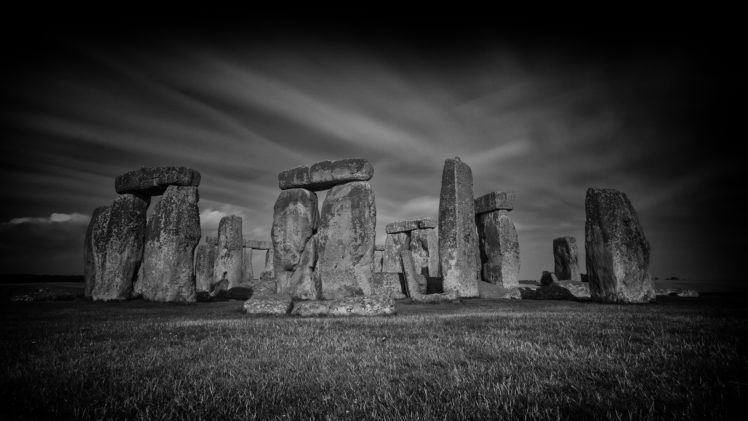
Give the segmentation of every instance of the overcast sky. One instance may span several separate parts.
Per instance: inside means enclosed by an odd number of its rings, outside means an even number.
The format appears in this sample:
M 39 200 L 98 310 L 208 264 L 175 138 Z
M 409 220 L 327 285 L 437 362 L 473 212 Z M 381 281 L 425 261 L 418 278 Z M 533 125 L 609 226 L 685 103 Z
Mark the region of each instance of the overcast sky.
M 269 239 L 273 205 L 279 193 L 276 174 L 285 169 L 327 159 L 363 157 L 374 163 L 378 242 L 384 243 L 384 226 L 391 221 L 427 216 L 437 218 L 443 160 L 458 156 L 473 169 L 475 197 L 493 191 L 516 191 L 517 201 L 511 215 L 519 232 L 522 279 L 539 279 L 542 270 L 553 270 L 552 239 L 568 234 L 577 237 L 584 272 L 584 198 L 588 186 L 622 189 L 634 204 L 652 248 L 651 274 L 696 279 L 740 278 L 746 230 L 735 199 L 745 195 L 744 149 L 728 128 L 743 116 L 733 106 L 734 92 L 745 92 L 744 72 L 722 57 L 724 45 L 696 37 L 605 39 L 590 43 L 573 36 L 559 42 L 554 38 L 463 37 L 440 45 L 444 38 L 408 39 L 305 34 L 238 33 L 227 36 L 146 36 L 133 41 L 76 34 L 14 51 L 11 75 L 3 81 L 4 121 L 0 158 L 5 195 L 0 212 L 0 272 L 82 274 L 82 239 L 93 208 L 113 202 L 115 176 L 141 166 L 174 165 L 193 167 L 202 174 L 199 202 L 203 235 L 214 235 L 221 216 L 233 214 L 243 217 L 246 238 Z

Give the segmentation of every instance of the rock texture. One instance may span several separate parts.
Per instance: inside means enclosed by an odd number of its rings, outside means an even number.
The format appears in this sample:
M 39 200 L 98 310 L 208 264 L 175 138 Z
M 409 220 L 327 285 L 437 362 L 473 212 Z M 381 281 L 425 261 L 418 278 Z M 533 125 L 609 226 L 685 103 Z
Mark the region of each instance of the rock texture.
M 582 281 L 578 265 L 578 254 L 576 238 L 569 236 L 553 239 L 553 251 L 555 268 L 554 271 L 560 280 Z
M 403 291 L 401 279 L 401 274 L 395 273 L 383 273 L 374 273 L 372 280 L 372 295 L 377 295 L 388 296 L 397 299 L 407 298 Z
M 311 262 L 312 268 L 316 257 L 316 244 L 307 245 L 317 229 L 320 221 L 317 196 L 314 192 L 304 189 L 297 188 L 282 191 L 275 204 L 271 236 L 273 248 L 273 263 L 278 294 L 288 294 L 295 298 L 303 298 L 295 294 L 297 289 L 307 290 L 315 282 L 311 277 L 311 272 L 308 266 Z M 307 248 L 306 261 L 302 263 L 302 255 Z
M 492 192 L 475 199 L 475 212 L 478 214 L 500 210 L 510 211 L 514 208 L 515 193 L 511 192 Z
M 132 193 L 152 196 L 163 194 L 169 185 L 179 186 L 199 186 L 201 176 L 199 172 L 185 167 L 164 166 L 160 167 L 142 168 L 123 174 L 115 178 L 115 190 L 120 194 Z
M 655 289 L 656 296 L 673 296 L 691 298 L 695 298 L 699 297 L 698 291 L 691 289 L 674 289 Z
M 519 287 L 505 288 L 496 284 L 480 281 L 478 283 L 479 294 L 480 298 L 493 299 L 521 299 L 522 297 Z
M 591 188 L 587 190 L 585 203 L 586 217 L 585 233 L 586 265 L 592 299 L 603 302 L 626 303 L 645 303 L 655 300 L 653 284 L 649 272 L 650 246 L 639 222 L 637 214 L 626 195 L 622 192 L 612 189 L 603 189 Z
M 554 282 L 558 280 L 551 272 L 547 271 L 543 271 L 539 282 L 541 286 L 544 286 L 549 285 Z
M 411 251 L 407 250 L 403 250 L 401 253 L 401 258 L 404 275 L 405 273 L 406 285 L 406 294 L 412 298 L 417 298 L 421 295 L 426 294 L 426 277 L 416 272 L 416 269 Z
M 214 266 L 217 255 L 217 246 L 210 244 L 202 244 L 197 247 L 195 254 L 195 284 L 196 292 L 209 292 L 214 281 Z
M 248 314 L 257 315 L 286 315 L 291 309 L 293 304 L 290 295 L 276 294 L 262 297 L 253 297 L 244 302 L 243 307 L 243 311 Z
M 404 250 L 408 250 L 410 246 L 410 235 L 406 232 L 398 232 L 400 233 L 387 234 L 385 242 L 385 248 L 383 255 L 382 272 L 393 273 L 402 273 L 402 268 L 400 252 Z
M 386 225 L 386 233 L 389 234 L 401 232 L 407 232 L 420 229 L 436 228 L 436 224 L 431 218 L 425 217 L 427 218 L 423 218 L 412 220 L 397 221 Z
M 534 299 L 543 300 L 574 300 L 576 299 L 569 289 L 565 288 L 557 283 L 553 283 L 540 287 L 535 290 Z
M 568 290 L 575 298 L 580 299 L 589 299 L 591 296 L 588 282 L 587 284 L 580 281 L 562 280 L 555 283 L 559 285 L 559 286 Z
M 244 276 L 241 285 L 248 285 L 253 283 L 254 275 L 254 271 L 252 261 L 253 253 L 253 249 L 249 248 L 243 248 L 243 259 L 244 265 L 243 272 Z
M 103 265 L 105 260 L 106 242 L 106 234 L 109 217 L 110 208 L 106 206 L 94 208 L 86 233 L 84 243 L 84 297 L 91 297 L 96 280 L 103 272 Z
M 338 185 L 353 181 L 367 181 L 372 178 L 374 171 L 373 167 L 368 160 L 357 158 L 352 158 L 334 161 L 324 161 L 318 162 L 308 167 L 306 166 L 294 168 L 280 173 L 278 177 L 280 189 L 303 188 L 314 191 L 325 190 Z
M 148 221 L 141 275 L 137 282 L 137 289 L 142 295 L 144 299 L 163 302 L 196 302 L 196 296 L 193 261 L 194 251 L 201 237 L 200 221 L 198 204 L 199 196 L 197 187 L 168 186 Z
M 247 239 L 249 240 L 245 240 L 244 245 L 245 248 L 261 250 L 268 250 L 273 247 L 272 246 L 272 242 L 271 241 L 259 240 L 255 240 Z
M 358 295 L 371 295 L 372 291 L 373 256 L 375 239 L 376 209 L 374 192 L 368 182 L 357 181 L 335 186 L 328 192 L 322 205 L 320 226 L 318 236 L 319 241 L 317 273 L 321 282 L 321 294 L 323 299 L 338 299 Z
M 439 251 L 444 292 L 455 291 L 461 297 L 478 297 L 477 282 L 479 278 L 478 272 L 480 263 L 478 252 L 478 242 L 474 207 L 472 173 L 471 168 L 458 158 L 446 160 L 443 171 L 439 208 Z
M 304 301 L 295 303 L 295 304 L 290 314 L 303 317 L 330 316 L 366 316 L 389 315 L 395 314 L 395 308 L 394 301 L 391 297 L 381 296 L 358 296 L 341 299 L 325 301 Z
M 480 256 L 482 263 L 482 280 L 508 288 L 517 287 L 520 263 L 518 235 L 514 224 L 504 209 L 480 214 L 476 216 L 477 228 L 479 236 Z
M 418 272 L 429 277 L 436 277 L 440 276 L 440 267 L 438 247 L 438 232 L 434 229 L 418 229 L 410 232 L 410 249 L 413 253 L 415 263 Z
M 213 278 L 215 283 L 225 278 L 228 282 L 227 290 L 228 289 L 242 285 L 244 278 L 244 261 L 242 225 L 242 217 L 231 215 L 222 218 L 219 223 L 218 236 L 217 256 L 214 267 L 214 273 Z
M 205 243 L 209 245 L 217 246 L 218 244 L 218 237 L 216 236 L 206 236 L 205 239 Z
M 383 262 L 383 254 L 384 254 L 382 250 L 376 250 L 375 248 L 374 255 L 374 272 L 377 273 L 382 272 Z
M 150 201 L 150 197 L 131 194 L 122 194 L 114 201 L 110 209 L 110 214 L 105 237 L 106 248 L 104 265 L 101 278 L 97 278 L 92 293 L 92 299 L 105 301 L 112 300 L 124 300 L 129 299 L 133 288 L 134 279 L 137 274 L 142 261 L 146 226 L 146 212 Z
M 286 290 L 294 299 L 309 300 L 316 300 L 320 298 L 321 293 L 321 289 L 319 277 L 315 276 L 314 270 L 317 262 L 317 258 L 318 240 L 315 234 L 306 243 L 298 264 L 288 280 L 288 287 Z

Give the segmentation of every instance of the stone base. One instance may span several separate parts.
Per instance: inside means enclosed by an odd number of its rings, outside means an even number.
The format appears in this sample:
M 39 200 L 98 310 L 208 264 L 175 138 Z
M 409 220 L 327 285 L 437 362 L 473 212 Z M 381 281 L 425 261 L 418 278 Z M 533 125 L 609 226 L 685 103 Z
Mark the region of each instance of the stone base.
M 290 295 L 269 295 L 264 297 L 252 298 L 244 302 L 243 309 L 245 313 L 257 315 L 263 314 L 268 315 L 285 315 L 291 310 L 292 302 Z
M 306 301 L 296 302 L 290 314 L 303 317 L 330 316 L 367 316 L 390 315 L 395 314 L 396 311 L 392 297 L 382 296 L 360 296 L 334 300 Z
M 505 288 L 488 282 L 478 281 L 479 297 L 489 299 L 522 299 L 522 295 L 519 288 L 515 287 L 511 288 Z
M 434 303 L 455 302 L 460 301 L 456 291 L 450 291 L 446 293 L 422 294 L 412 294 L 411 298 L 414 302 L 423 303 Z
M 566 281 L 558 281 L 557 284 L 562 287 L 570 291 L 573 296 L 577 298 L 585 299 L 589 299 L 591 296 L 589 286 L 589 284 L 578 281 L 564 280 Z

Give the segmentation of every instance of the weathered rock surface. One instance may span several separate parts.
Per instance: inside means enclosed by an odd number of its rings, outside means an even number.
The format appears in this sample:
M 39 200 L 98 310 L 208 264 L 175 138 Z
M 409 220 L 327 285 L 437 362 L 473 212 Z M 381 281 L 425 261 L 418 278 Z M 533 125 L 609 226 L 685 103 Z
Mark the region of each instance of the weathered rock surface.
M 205 239 L 205 243 L 209 245 L 212 245 L 217 246 L 218 244 L 218 237 L 216 236 L 206 236 Z
M 587 284 L 580 281 L 561 280 L 554 283 L 558 285 L 570 291 L 570 292 L 575 298 L 582 299 L 589 299 L 591 296 L 588 282 Z
M 438 232 L 434 229 L 419 229 L 410 232 L 410 250 L 412 251 L 417 271 L 430 277 L 436 277 L 440 276 L 439 248 L 438 247 Z
M 403 291 L 401 279 L 401 274 L 397 273 L 391 273 L 382 272 L 378 273 L 374 273 L 372 280 L 372 295 L 390 296 L 395 299 L 407 298 Z
M 578 265 L 578 251 L 575 237 L 569 236 L 553 239 L 554 271 L 560 280 L 582 281 Z
M 670 288 L 666 289 L 655 289 L 656 296 L 673 296 L 691 298 L 695 298 L 699 297 L 698 291 L 691 289 L 673 289 Z
M 451 302 L 455 302 L 460 301 L 456 291 L 451 291 L 443 293 L 419 294 L 409 297 L 414 301 L 422 303 L 436 303 Z
M 407 232 L 415 230 L 422 229 L 436 228 L 437 224 L 429 217 L 428 217 L 418 219 L 398 221 L 390 223 L 386 225 L 386 233 L 390 234 L 402 232 Z
M 253 253 L 253 249 L 249 248 L 243 248 L 243 258 L 244 266 L 243 271 L 244 276 L 241 284 L 252 284 L 254 279 L 254 271 L 252 261 Z
M 585 199 L 586 220 L 585 231 L 586 265 L 592 299 L 603 302 L 626 303 L 645 303 L 655 300 L 655 293 L 649 272 L 650 246 L 639 222 L 637 214 L 626 195 L 622 192 L 612 189 L 589 188 Z
M 242 285 L 244 278 L 244 261 L 242 225 L 242 218 L 235 215 L 230 215 L 222 218 L 219 223 L 218 236 L 217 257 L 215 262 L 213 280 L 216 282 L 225 278 L 228 282 L 227 289 Z
M 381 244 L 375 244 L 375 251 L 382 251 L 382 253 L 385 249 L 385 245 Z
M 520 267 L 519 244 L 517 232 L 514 224 L 505 210 L 500 210 L 479 214 L 476 218 L 480 249 L 480 257 L 482 264 L 482 280 L 508 288 L 517 287 Z
M 387 234 L 385 242 L 385 248 L 383 254 L 382 272 L 395 273 L 402 273 L 402 268 L 400 252 L 404 250 L 408 250 L 410 246 L 410 235 L 406 232 L 399 232 L 401 233 Z
M 320 298 L 321 290 L 319 282 L 319 278 L 315 276 L 314 271 L 317 260 L 317 256 L 318 240 L 315 234 L 307 242 L 301 255 L 299 263 L 291 275 L 288 279 L 288 285 L 285 292 L 291 295 L 293 299 L 310 300 L 316 300 Z
M 371 295 L 372 291 L 373 256 L 375 239 L 376 209 L 374 192 L 368 182 L 356 181 L 333 187 L 327 194 L 322 206 L 320 227 L 318 233 L 319 242 L 317 272 L 321 282 L 321 294 L 323 299 L 338 299 L 358 295 Z
M 282 191 L 275 204 L 271 235 L 273 247 L 273 264 L 277 286 L 277 293 L 294 295 L 298 286 L 311 286 L 315 282 L 310 278 L 311 272 L 307 266 L 311 257 L 313 266 L 316 253 L 307 256 L 307 262 L 301 263 L 302 258 L 305 248 L 317 229 L 320 221 L 317 196 L 314 192 L 304 189 L 297 188 Z M 316 249 L 308 252 L 316 252 Z
M 375 249 L 374 254 L 374 272 L 377 273 L 382 271 L 383 263 L 383 255 L 384 255 L 383 251 Z
M 196 292 L 209 292 L 214 281 L 214 266 L 217 255 L 217 246 L 210 244 L 202 244 L 197 247 L 195 254 L 195 284 Z
M 280 173 L 278 177 L 279 181 L 279 186 L 281 190 L 293 188 L 303 188 L 315 191 L 328 189 L 334 186 L 353 181 L 367 181 L 372 178 L 374 171 L 373 167 L 367 159 L 353 158 L 334 161 L 324 161 L 318 162 L 308 167 L 297 167 Z
M 105 301 L 112 300 L 124 300 L 129 299 L 133 288 L 133 283 L 142 261 L 146 226 L 146 212 L 150 201 L 150 197 L 131 194 L 124 194 L 115 199 L 110 209 L 110 214 L 105 237 L 106 248 L 104 265 L 101 278 L 97 278 L 92 293 L 92 299 Z
M 277 288 L 275 280 L 267 277 L 262 277 L 260 281 L 254 284 L 252 297 L 261 297 L 272 296 L 276 294 Z
M 120 194 L 132 193 L 152 196 L 163 194 L 168 186 L 199 186 L 201 176 L 199 172 L 185 167 L 166 166 L 160 167 L 141 168 L 137 170 L 131 171 L 116 177 L 115 182 L 115 190 Z
M 196 302 L 196 296 L 193 261 L 194 251 L 201 237 L 200 221 L 198 204 L 199 196 L 197 187 L 169 186 L 157 204 L 148 222 L 145 240 L 145 245 L 141 276 L 137 281 L 137 289 L 146 300 L 165 302 Z
M 510 211 L 513 209 L 515 198 L 515 192 L 492 192 L 475 199 L 474 203 L 475 209 L 475 213 L 478 214 L 500 210 Z
M 403 272 L 405 274 L 406 284 L 406 294 L 412 298 L 416 298 L 420 295 L 426 294 L 426 277 L 416 272 L 415 264 L 413 259 L 412 252 L 408 250 L 403 250 L 401 253 L 401 257 Z
M 444 292 L 456 291 L 459 297 L 478 297 L 477 282 L 479 278 L 479 268 L 478 243 L 473 194 L 472 172 L 469 166 L 461 162 L 459 158 L 446 159 L 443 172 L 439 208 L 439 252 Z
M 258 297 L 254 296 L 243 303 L 243 309 L 245 313 L 255 315 L 285 315 L 290 311 L 293 305 L 290 295 L 280 294 Z
M 247 239 L 249 240 L 245 240 L 244 246 L 245 248 L 261 250 L 268 250 L 273 247 L 272 246 L 272 242 L 271 241 L 261 240 L 253 240 Z
M 393 298 L 385 296 L 357 296 L 337 300 L 315 301 L 302 301 L 295 304 L 290 314 L 303 317 L 330 316 L 367 316 L 390 315 L 395 314 L 396 311 Z
M 496 284 L 486 282 L 482 281 L 478 281 L 479 297 L 489 299 L 521 299 L 522 297 L 519 287 L 505 288 Z
M 558 279 L 554 273 L 547 271 L 543 271 L 540 278 L 539 282 L 541 286 L 545 286 L 558 281 Z
M 86 233 L 84 244 L 84 297 L 91 297 L 96 280 L 103 273 L 106 248 L 106 234 L 109 217 L 110 208 L 107 206 L 94 208 Z

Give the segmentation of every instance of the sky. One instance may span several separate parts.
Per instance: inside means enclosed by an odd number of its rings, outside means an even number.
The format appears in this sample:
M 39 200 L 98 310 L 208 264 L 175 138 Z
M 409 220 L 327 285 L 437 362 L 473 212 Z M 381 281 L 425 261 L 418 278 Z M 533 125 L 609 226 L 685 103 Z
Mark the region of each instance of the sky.
M 84 234 L 93 209 L 115 200 L 114 177 L 142 166 L 174 165 L 191 167 L 202 174 L 199 203 L 203 235 L 215 235 L 220 217 L 232 214 L 242 216 L 245 238 L 268 240 L 280 171 L 322 160 L 361 157 L 371 161 L 376 171 L 371 181 L 376 197 L 378 243 L 384 243 L 384 225 L 397 220 L 438 215 L 440 184 L 444 160 L 458 156 L 472 168 L 475 197 L 494 191 L 514 191 L 517 198 L 511 216 L 518 230 L 521 261 L 520 279 L 539 279 L 542 270 L 553 270 L 552 242 L 555 237 L 573 235 L 580 246 L 580 264 L 584 273 L 584 201 L 587 187 L 613 187 L 628 194 L 652 248 L 651 275 L 710 281 L 742 278 L 746 230 L 739 202 L 746 192 L 744 137 L 732 131 L 744 116 L 744 68 L 737 64 L 731 42 L 694 32 L 627 34 L 536 34 L 475 31 L 457 36 L 436 32 L 414 35 L 414 31 L 342 31 L 232 26 L 230 31 L 188 30 L 131 32 L 114 36 L 112 31 L 50 30 L 25 41 L 6 41 L 10 73 L 3 79 L 3 141 L 0 145 L 4 198 L 0 213 L 0 273 L 82 274 Z

